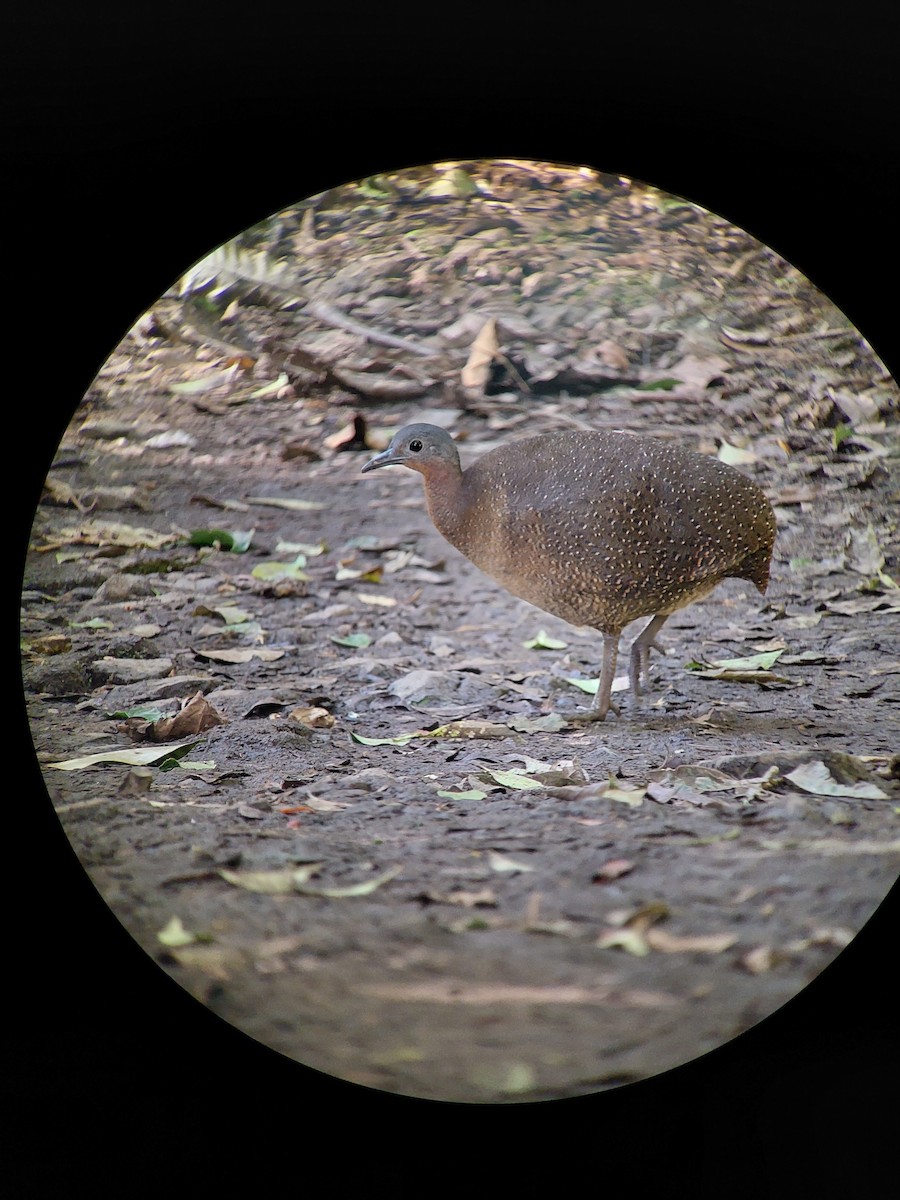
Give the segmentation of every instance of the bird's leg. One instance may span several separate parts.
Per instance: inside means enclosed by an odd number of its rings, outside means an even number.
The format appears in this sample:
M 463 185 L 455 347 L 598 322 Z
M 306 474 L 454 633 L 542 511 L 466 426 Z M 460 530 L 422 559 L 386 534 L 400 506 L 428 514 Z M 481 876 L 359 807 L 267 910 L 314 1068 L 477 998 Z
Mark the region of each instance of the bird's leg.
M 648 679 L 649 657 L 650 648 L 654 648 L 662 652 L 662 648 L 655 640 L 655 636 L 667 619 L 668 614 L 657 614 L 651 619 L 632 644 L 629 665 L 629 682 L 635 707 L 637 706 L 641 693 L 641 678 L 646 683 Z
M 596 696 L 588 712 L 571 719 L 580 722 L 604 720 L 610 708 L 618 717 L 619 713 L 618 707 L 611 701 L 611 689 L 615 673 L 618 651 L 619 634 L 603 634 L 603 658 Z

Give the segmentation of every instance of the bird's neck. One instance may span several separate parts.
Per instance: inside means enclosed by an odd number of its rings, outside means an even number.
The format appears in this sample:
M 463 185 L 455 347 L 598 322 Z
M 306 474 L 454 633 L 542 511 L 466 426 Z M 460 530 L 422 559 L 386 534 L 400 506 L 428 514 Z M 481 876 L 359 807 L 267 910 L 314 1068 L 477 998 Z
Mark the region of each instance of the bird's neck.
M 426 503 L 433 523 L 438 530 L 448 541 L 457 546 L 466 541 L 467 509 L 463 474 L 457 465 L 448 463 L 439 463 L 431 466 L 424 478 Z

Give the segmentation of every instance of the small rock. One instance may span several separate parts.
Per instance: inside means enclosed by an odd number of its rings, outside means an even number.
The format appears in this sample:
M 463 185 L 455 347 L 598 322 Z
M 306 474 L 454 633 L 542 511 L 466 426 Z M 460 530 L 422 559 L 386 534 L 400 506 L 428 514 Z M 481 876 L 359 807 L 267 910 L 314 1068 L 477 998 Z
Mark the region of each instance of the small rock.
M 119 684 L 125 684 L 167 676 L 173 670 L 173 661 L 168 658 L 138 659 L 126 659 L 105 657 L 91 664 L 91 671 L 98 681 Z
M 147 576 L 135 575 L 128 575 L 117 573 L 109 577 L 97 590 L 94 595 L 94 600 L 99 602 L 114 603 L 122 602 L 137 597 L 149 596 L 154 594 L 153 584 Z

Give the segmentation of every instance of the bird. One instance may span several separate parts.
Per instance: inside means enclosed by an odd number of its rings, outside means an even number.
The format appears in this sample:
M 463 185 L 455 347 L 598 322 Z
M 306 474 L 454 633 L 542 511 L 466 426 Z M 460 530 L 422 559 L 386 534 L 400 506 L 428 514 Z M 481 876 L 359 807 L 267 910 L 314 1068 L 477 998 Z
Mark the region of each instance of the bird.
M 463 471 L 456 442 L 445 429 L 419 421 L 398 429 L 387 448 L 364 464 L 363 473 L 399 464 L 422 474 L 427 510 L 436 529 L 465 557 L 516 596 L 573 625 L 598 629 L 603 638 L 602 664 L 594 703 L 581 720 L 601 721 L 619 709 L 610 699 L 621 632 L 627 624 L 646 615 L 651 618 L 631 645 L 628 679 L 635 710 L 639 710 L 642 678 L 647 683 L 650 648 L 661 649 L 655 637 L 671 613 L 705 596 L 729 576 L 748 580 L 763 594 L 767 588 L 776 528 L 775 512 L 760 487 L 745 475 L 717 459 L 658 438 L 621 431 L 557 431 L 512 441 L 488 451 Z

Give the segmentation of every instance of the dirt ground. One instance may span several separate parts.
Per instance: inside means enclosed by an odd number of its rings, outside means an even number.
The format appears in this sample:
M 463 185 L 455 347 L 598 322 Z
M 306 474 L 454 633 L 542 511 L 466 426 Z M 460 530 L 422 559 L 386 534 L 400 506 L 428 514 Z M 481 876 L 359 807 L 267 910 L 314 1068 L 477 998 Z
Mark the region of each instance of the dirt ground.
M 211 269 L 230 289 L 194 304 L 170 294 L 113 352 L 65 435 L 35 522 L 24 587 L 22 633 L 28 715 L 49 795 L 79 860 L 121 924 L 172 979 L 226 1021 L 286 1056 L 337 1078 L 408 1096 L 476 1103 L 579 1096 L 656 1075 L 730 1041 L 802 991 L 855 937 L 895 882 L 900 861 L 897 722 L 900 697 L 897 389 L 857 331 L 790 266 L 719 218 L 625 182 L 530 164 L 481 163 L 364 181 L 296 206 L 243 239 L 243 275 L 221 255 Z M 572 628 L 509 595 L 450 548 L 431 526 L 414 472 L 359 470 L 396 426 L 431 419 L 459 437 L 463 461 L 516 436 L 575 428 L 628 428 L 716 454 L 723 445 L 771 497 L 780 524 L 767 596 L 734 579 L 667 622 L 646 710 L 588 727 L 567 721 L 590 701 L 571 680 L 597 677 L 600 635 Z M 459 382 L 482 333 L 498 347 L 491 372 L 466 388 Z M 71 759 L 138 750 L 147 760 L 71 765 Z

